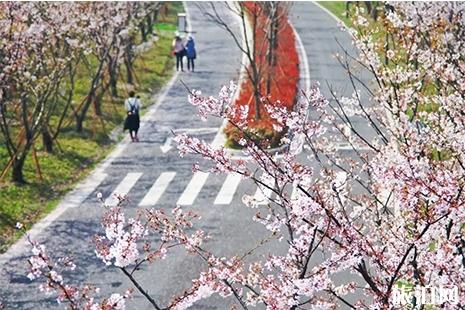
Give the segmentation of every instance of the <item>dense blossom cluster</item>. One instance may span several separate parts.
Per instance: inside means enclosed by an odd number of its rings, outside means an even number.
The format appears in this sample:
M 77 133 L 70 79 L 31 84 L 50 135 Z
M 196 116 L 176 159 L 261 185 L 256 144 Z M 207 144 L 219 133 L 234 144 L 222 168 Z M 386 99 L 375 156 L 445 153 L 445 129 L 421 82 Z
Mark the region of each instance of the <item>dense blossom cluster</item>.
M 96 254 L 107 265 L 113 265 L 120 268 L 124 268 L 134 264 L 138 266 L 145 262 L 152 262 L 158 259 L 164 259 L 171 248 L 183 244 L 188 251 L 194 251 L 201 246 L 204 240 L 209 238 L 203 231 L 198 230 L 191 234 L 189 234 L 185 231 L 192 227 L 192 220 L 199 216 L 191 212 L 185 212 L 179 207 L 173 209 L 171 217 L 162 210 L 155 209 L 141 210 L 138 214 L 136 218 L 129 218 L 126 224 L 126 218 L 122 206 L 125 201 L 124 196 L 116 206 L 107 207 L 103 215 L 101 223 L 105 231 L 105 235 L 95 235 L 94 240 L 96 247 Z M 160 238 L 161 242 L 155 249 L 148 238 L 150 234 L 157 234 Z
M 267 206 L 258 205 L 249 195 L 242 198 L 246 206 L 257 209 L 254 219 L 287 245 L 285 254 L 271 253 L 246 260 L 239 256 L 222 257 L 202 249 L 205 232 L 186 233 L 192 226 L 192 215 L 175 208 L 170 217 L 161 210 L 143 210 L 136 218 L 126 221 L 121 206 L 111 207 L 105 212 L 102 223 L 106 234 L 97 238 L 97 254 L 104 262 L 111 263 L 124 270 L 154 257 L 164 257 L 173 242 L 204 259 L 206 268 L 193 283 L 192 288 L 173 300 L 169 308 L 185 308 L 210 295 L 234 296 L 242 307 L 265 305 L 267 309 L 336 309 L 342 305 L 358 309 L 391 309 L 398 306 L 393 297 L 396 287 L 401 284 L 428 287 L 452 286 L 458 288 L 459 300 L 443 300 L 440 306 L 448 310 L 464 307 L 465 294 L 464 181 L 464 155 L 463 76 L 463 34 L 462 9 L 459 4 L 439 3 L 406 4 L 394 3 L 383 17 L 383 25 L 397 48 L 391 49 L 377 32 L 382 30 L 371 26 L 359 8 L 355 17 L 357 29 L 349 30 L 361 54 L 355 59 L 374 76 L 378 87 L 366 87 L 375 104 L 368 106 L 361 101 L 361 93 L 355 90 L 351 98 L 334 98 L 335 104 L 330 104 L 316 88 L 306 94 L 302 108 L 290 113 L 283 109 L 267 106 L 269 113 L 278 126 L 303 137 L 304 146 L 308 151 L 305 157 L 289 151 L 280 157 L 270 154 L 245 134 L 243 143 L 248 151 L 250 162 L 238 161 L 226 155 L 223 148 L 216 149 L 206 142 L 186 135 L 176 137 L 181 155 L 200 154 L 211 162 L 212 168 L 196 166 L 218 172 L 239 174 L 271 192 Z M 234 96 L 231 87 L 222 89 L 220 98 L 203 98 L 197 91 L 191 95 L 190 102 L 199 107 L 200 117 L 215 116 L 226 118 Z M 49 269 L 50 263 L 42 247 L 35 245 L 31 263 L 30 278 L 45 277 L 52 286 L 62 282 L 61 276 Z M 333 142 L 346 142 L 352 147 L 354 156 L 341 156 Z M 162 242 L 155 251 L 144 238 L 146 233 L 160 234 Z M 371 125 L 373 133 L 359 132 L 353 123 L 355 117 Z M 244 131 L 246 124 L 236 124 L 230 119 L 231 124 Z M 350 80 L 354 80 L 350 65 L 346 63 Z M 161 309 L 150 297 L 146 296 L 156 309 Z M 313 116 L 307 119 L 307 109 Z M 250 173 L 259 170 L 262 174 Z
M 459 288 L 459 299 L 454 301 L 443 301 L 442 307 L 453 309 L 464 299 L 465 260 L 463 230 L 465 215 L 463 208 L 463 129 L 463 78 L 462 49 L 463 35 L 462 10 L 459 4 L 438 3 L 417 5 L 394 3 L 393 9 L 385 14 L 385 29 L 374 28 L 359 9 L 356 18 L 357 29 L 349 30 L 360 53 L 357 59 L 374 77 L 378 87 L 368 89 L 375 103 L 369 107 L 361 103 L 360 92 L 356 91 L 352 98 L 335 98 L 340 107 L 329 106 L 327 101 L 319 99 L 317 90 L 308 95 L 311 121 L 298 112 L 290 113 L 275 107 L 269 107 L 270 114 L 282 126 L 305 135 L 306 146 L 312 150 L 311 160 L 321 163 L 317 175 L 310 168 L 298 182 L 292 172 L 307 166 L 289 153 L 280 161 L 248 141 L 251 156 L 264 173 L 262 178 L 250 177 L 260 185 L 272 189 L 276 197 L 270 200 L 270 206 L 256 215 L 256 220 L 273 232 L 281 232 L 290 245 L 287 256 L 271 255 L 267 261 L 254 263 L 261 271 L 253 285 L 243 279 L 257 277 L 243 262 L 236 262 L 231 270 L 224 264 L 212 266 L 211 289 L 226 278 L 243 294 L 239 297 L 248 304 L 263 303 L 270 309 L 283 309 L 307 305 L 331 308 L 342 302 L 358 307 L 369 307 L 373 309 L 388 309 L 394 306 L 393 292 L 400 283 L 430 287 L 450 286 Z M 332 145 L 334 141 L 346 141 L 353 147 L 359 159 L 344 158 L 338 155 Z M 360 118 L 371 125 L 376 138 L 370 139 L 366 133 L 358 132 L 353 123 L 353 116 Z M 387 30 L 397 48 L 385 50 L 386 44 L 376 32 Z M 334 275 L 341 272 L 358 275 L 343 283 L 336 282 Z M 315 266 L 308 263 L 319 252 L 325 252 L 327 258 Z M 203 151 L 204 147 L 194 149 L 192 153 L 210 154 L 213 150 Z M 257 207 L 251 197 L 244 197 L 246 205 Z M 360 152 L 362 145 L 371 152 Z M 188 145 L 192 139 L 184 139 Z

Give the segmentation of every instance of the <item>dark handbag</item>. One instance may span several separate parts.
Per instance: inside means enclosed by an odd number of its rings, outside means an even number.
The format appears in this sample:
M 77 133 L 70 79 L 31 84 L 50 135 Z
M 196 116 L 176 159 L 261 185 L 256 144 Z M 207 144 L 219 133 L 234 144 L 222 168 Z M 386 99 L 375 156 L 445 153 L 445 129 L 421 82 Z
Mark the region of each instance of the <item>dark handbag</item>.
M 123 131 L 129 129 L 129 115 L 127 115 L 124 122 Z
M 123 130 L 125 130 L 129 129 L 130 118 L 135 118 L 133 117 L 138 116 L 138 110 L 133 104 L 129 103 L 130 107 L 131 107 L 131 111 L 128 111 L 127 114 L 126 118 L 125 118 Z

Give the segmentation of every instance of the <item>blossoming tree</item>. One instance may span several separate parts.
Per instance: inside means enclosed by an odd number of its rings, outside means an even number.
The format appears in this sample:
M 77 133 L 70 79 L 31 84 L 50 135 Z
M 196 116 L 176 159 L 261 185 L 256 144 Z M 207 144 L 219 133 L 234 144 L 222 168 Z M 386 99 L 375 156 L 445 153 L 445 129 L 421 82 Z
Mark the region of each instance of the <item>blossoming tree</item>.
M 53 142 L 57 137 L 66 116 L 72 109 L 76 122 L 76 130 L 81 132 L 89 108 L 94 103 L 97 115 L 100 110 L 100 98 L 109 86 L 116 88 L 118 69 L 129 52 L 133 63 L 135 57 L 136 40 L 127 40 L 129 34 L 134 37 L 139 25 L 148 19 L 152 20 L 153 11 L 158 9 L 157 3 L 129 3 L 121 2 L 116 4 L 102 3 L 12 3 L 0 3 L 0 129 L 10 160 L 7 166 L 2 172 L 0 180 L 11 166 L 13 182 L 24 183 L 23 168 L 26 158 L 34 146 L 35 140 L 42 134 L 45 148 L 50 153 L 53 149 Z M 77 69 L 88 68 L 91 81 L 86 98 L 79 104 L 73 105 Z M 49 120 L 55 115 L 59 120 L 56 125 Z M 132 70 L 132 63 L 127 64 L 128 70 Z M 144 34 L 147 38 L 147 31 L 144 27 Z
M 76 54 L 70 51 L 67 39 L 71 31 L 73 23 L 71 18 L 59 13 L 56 5 L 39 4 L 1 3 L 2 14 L 0 36 L 2 53 L 0 81 L 0 107 L 1 123 L 0 128 L 4 138 L 5 144 L 11 159 L 13 182 L 24 182 L 22 170 L 26 157 L 33 146 L 34 141 L 38 135 L 47 129 L 46 125 L 57 107 L 57 90 L 65 79 L 68 63 L 72 62 Z M 14 128 L 18 122 L 21 129 L 19 135 Z M 65 10 L 70 7 L 66 3 L 61 9 Z
M 234 160 L 223 148 L 215 149 L 206 142 L 184 134 L 176 136 L 180 155 L 197 154 L 210 160 L 211 166 L 193 167 L 215 173 L 235 173 L 252 180 L 260 187 L 273 193 L 266 206 L 261 206 L 250 196 L 243 197 L 245 206 L 256 209 L 255 220 L 287 244 L 285 254 L 271 253 L 266 257 L 247 261 L 238 256 L 223 257 L 204 249 L 203 244 L 208 238 L 206 232 L 191 229 L 195 215 L 175 207 L 171 215 L 156 209 L 141 210 L 135 218 L 126 219 L 121 205 L 106 208 L 101 222 L 106 234 L 95 237 L 97 255 L 105 263 L 119 268 L 156 309 L 183 309 L 210 295 L 234 296 L 244 309 L 263 304 L 268 309 L 335 309 L 340 306 L 357 309 L 391 309 L 396 306 L 395 290 L 398 285 L 440 286 L 457 287 L 458 299 L 438 301 L 444 309 L 464 307 L 465 287 L 464 193 L 463 140 L 464 132 L 463 103 L 464 65 L 461 52 L 463 43 L 463 5 L 443 3 L 404 4 L 395 2 L 393 11 L 379 17 L 397 45 L 388 53 L 389 63 L 383 62 L 384 44 L 376 33 L 380 28 L 372 28 L 360 10 L 356 18 L 357 30 L 349 30 L 360 53 L 354 60 L 373 75 L 377 87 L 366 85 L 375 104 L 366 106 L 357 91 L 352 98 L 336 98 L 333 105 L 315 87 L 303 96 L 313 117 L 308 119 L 305 104 L 292 113 L 268 105 L 267 109 L 279 126 L 305 138 L 306 156 L 300 156 L 293 146 L 279 157 L 266 152 L 267 141 L 256 142 L 245 134 L 241 141 L 252 161 Z M 138 284 L 135 274 L 141 265 L 169 257 L 171 248 L 180 246 L 204 259 L 205 269 L 193 283 L 192 288 L 174 298 L 169 305 L 160 305 Z M 98 303 L 91 298 L 89 287 L 77 288 L 66 283 L 55 266 L 74 266 L 65 258 L 53 264 L 44 248 L 34 242 L 29 277 L 46 279 L 44 290 L 56 290 L 62 300 L 68 300 L 73 308 L 122 308 L 129 293 L 116 294 Z M 191 91 L 188 101 L 197 106 L 201 117 L 213 116 L 228 119 L 232 125 L 245 132 L 247 111 L 236 110 L 231 102 L 236 87 L 232 85 L 223 87 L 218 97 L 203 97 L 199 91 Z M 353 125 L 354 118 L 362 119 L 373 127 L 377 137 L 370 139 Z M 352 146 L 354 157 L 342 156 L 334 146 L 340 140 Z M 148 242 L 150 233 L 160 235 L 160 241 L 156 244 Z M 356 78 L 349 69 L 349 80 L 355 84 Z M 407 302 L 415 307 L 417 300 L 413 298 Z M 343 279 L 336 279 L 336 274 L 345 274 Z M 259 177 L 255 172 L 257 168 L 263 173 Z

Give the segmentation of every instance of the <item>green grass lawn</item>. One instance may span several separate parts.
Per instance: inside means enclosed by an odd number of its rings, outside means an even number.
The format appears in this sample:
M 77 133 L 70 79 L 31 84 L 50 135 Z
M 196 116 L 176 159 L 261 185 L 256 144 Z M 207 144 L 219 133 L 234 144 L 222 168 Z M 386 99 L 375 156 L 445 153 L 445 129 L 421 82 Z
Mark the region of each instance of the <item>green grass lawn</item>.
M 346 15 L 346 2 L 344 1 L 318 1 L 318 5 L 319 4 L 327 9 L 340 19 L 347 25 L 350 25 L 350 20 Z
M 4 252 L 10 244 L 19 238 L 20 234 L 14 227 L 17 222 L 21 222 L 28 228 L 56 207 L 62 197 L 74 187 L 76 183 L 84 178 L 91 172 L 95 165 L 109 154 L 115 145 L 115 141 L 109 139 L 109 134 L 116 128 L 121 127 L 125 114 L 123 106 L 124 99 L 127 93 L 127 88 L 124 83 L 120 83 L 119 98 L 113 98 L 106 96 L 102 105 L 103 109 L 103 121 L 99 121 L 91 110 L 89 111 L 87 119 L 84 123 L 84 132 L 78 135 L 74 130 L 74 123 L 71 119 L 63 129 L 58 138 L 58 142 L 52 154 L 45 152 L 39 138 L 35 146 L 43 178 L 39 178 L 31 153 L 27 159 L 24 170 L 24 174 L 28 184 L 20 186 L 9 182 L 9 174 L 0 185 L 0 252 Z M 171 45 L 175 29 L 177 13 L 183 11 L 182 2 L 171 2 L 169 6 L 168 15 L 154 28 L 159 37 L 150 50 L 137 58 L 134 65 L 136 74 L 136 91 L 141 97 L 146 108 L 153 93 L 158 91 L 173 75 L 174 61 L 171 55 Z M 88 75 L 84 72 L 79 72 L 74 99 L 78 103 L 86 93 L 86 88 L 89 84 Z M 4 146 L 0 142 L 0 171 L 6 166 L 9 157 Z

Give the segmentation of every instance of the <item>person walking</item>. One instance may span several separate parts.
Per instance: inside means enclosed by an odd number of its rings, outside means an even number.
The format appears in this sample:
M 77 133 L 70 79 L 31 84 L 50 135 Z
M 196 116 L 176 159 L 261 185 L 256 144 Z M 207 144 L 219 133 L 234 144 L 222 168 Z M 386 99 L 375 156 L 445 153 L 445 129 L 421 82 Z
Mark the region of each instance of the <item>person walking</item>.
M 189 36 L 186 45 L 186 46 L 187 66 L 190 71 L 194 72 L 194 61 L 196 58 L 196 54 L 195 43 L 193 38 L 190 34 Z
M 124 128 L 125 130 L 128 129 L 132 142 L 139 142 L 138 136 L 137 136 L 140 125 L 139 111 L 141 107 L 141 103 L 138 95 L 136 98 L 134 91 L 129 91 L 129 98 L 125 100 L 125 107 L 127 112 L 127 116 L 125 121 Z
M 178 72 L 180 67 L 182 72 L 183 70 L 183 58 L 185 54 L 185 50 L 182 39 L 181 38 L 178 32 L 176 32 L 176 34 L 172 44 L 173 52 L 176 57 L 176 68 Z

